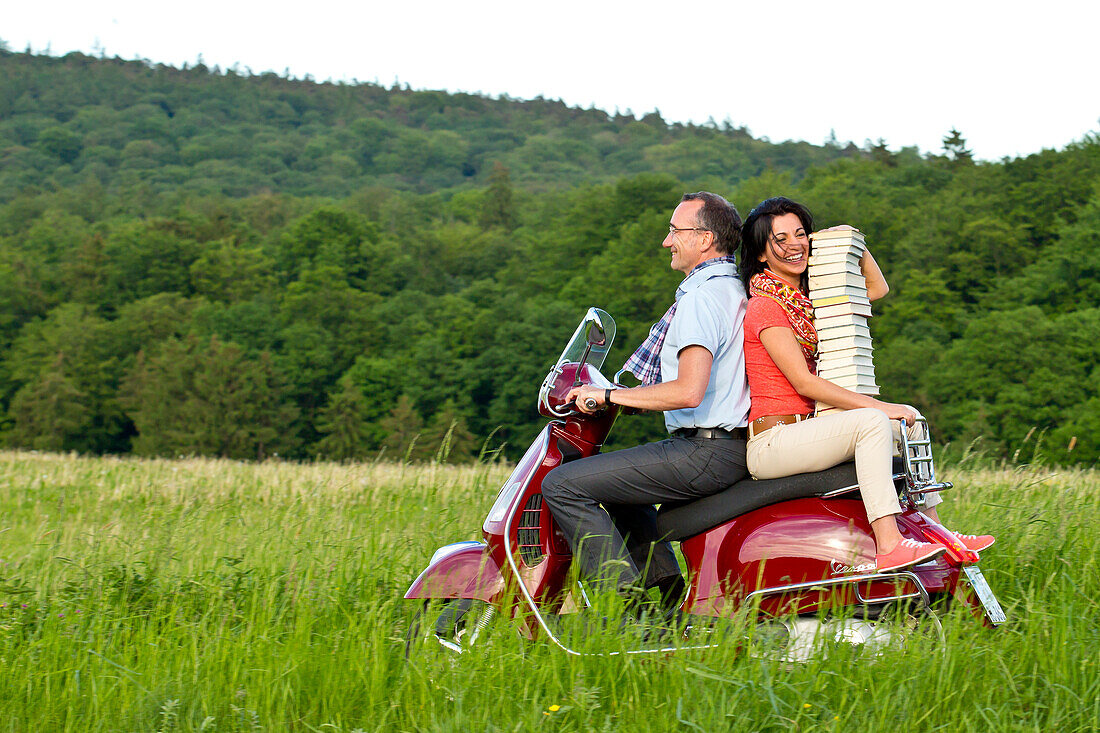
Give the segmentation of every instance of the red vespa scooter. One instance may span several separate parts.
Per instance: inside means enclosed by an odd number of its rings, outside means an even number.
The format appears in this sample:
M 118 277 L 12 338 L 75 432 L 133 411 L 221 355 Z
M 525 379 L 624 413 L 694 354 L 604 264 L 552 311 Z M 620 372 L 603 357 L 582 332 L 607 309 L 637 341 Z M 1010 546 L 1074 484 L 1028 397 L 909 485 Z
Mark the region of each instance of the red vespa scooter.
M 952 488 L 950 483 L 936 481 L 929 439 L 910 441 L 903 438 L 900 459 L 895 459 L 895 479 L 904 512 L 897 519 L 903 537 L 943 543 L 949 550 L 935 561 L 889 573 L 875 573 L 875 545 L 851 462 L 822 472 L 768 480 L 744 479 L 723 492 L 685 504 L 660 507 L 657 529 L 670 541 L 679 541 L 688 567 L 689 588 L 680 609 L 689 623 L 683 638 L 625 652 L 647 653 L 716 646 L 717 635 L 705 633 L 719 620 L 746 613 L 781 630 L 788 659 L 806 658 L 823 638 L 875 646 L 889 642 L 897 627 L 878 623 L 900 608 L 934 618 L 933 603 L 950 598 L 967 605 L 988 625 L 1002 624 L 1006 617 L 977 565 L 978 555 L 964 548 L 954 535 L 916 510 L 925 493 Z M 563 612 L 567 596 L 583 606 L 588 601 L 582 585 L 568 582 L 571 550 L 542 502 L 541 480 L 554 466 L 598 453 L 618 414 L 618 406 L 590 416 L 566 401 L 569 390 L 576 385 L 613 386 L 599 371 L 615 337 L 615 321 L 603 310 L 590 308 L 541 386 L 538 402 L 540 414 L 551 418 L 506 480 L 482 525 L 484 539 L 441 546 L 405 594 L 405 599 L 440 600 L 442 608 L 435 618 L 419 618 L 409 627 L 409 647 L 423 636 L 459 653 L 471 645 L 499 611 L 514 617 L 524 637 L 544 636 L 570 654 L 580 654 L 556 634 L 548 618 Z

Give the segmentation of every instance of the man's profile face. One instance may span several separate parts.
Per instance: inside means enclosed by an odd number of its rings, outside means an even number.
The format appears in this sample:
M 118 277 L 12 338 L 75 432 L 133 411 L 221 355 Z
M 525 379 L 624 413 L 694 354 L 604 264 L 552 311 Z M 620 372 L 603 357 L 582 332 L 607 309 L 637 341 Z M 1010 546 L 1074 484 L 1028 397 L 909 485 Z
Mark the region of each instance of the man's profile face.
M 706 231 L 699 230 L 696 215 L 703 206 L 703 201 L 684 201 L 676 207 L 670 220 L 670 231 L 661 245 L 671 250 L 671 268 L 687 275 L 702 259 L 704 254 L 701 248 L 707 235 Z

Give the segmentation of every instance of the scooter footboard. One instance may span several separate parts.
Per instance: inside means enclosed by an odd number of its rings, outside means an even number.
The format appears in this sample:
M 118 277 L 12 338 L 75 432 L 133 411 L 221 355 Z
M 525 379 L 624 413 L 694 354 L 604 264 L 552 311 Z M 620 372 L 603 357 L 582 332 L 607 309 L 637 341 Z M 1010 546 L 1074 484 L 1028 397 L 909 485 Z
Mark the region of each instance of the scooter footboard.
M 430 599 L 463 598 L 478 599 L 492 603 L 504 589 L 504 581 L 498 566 L 491 556 L 485 543 L 472 541 L 447 545 L 438 549 L 427 566 L 413 582 L 404 595 L 404 599 Z

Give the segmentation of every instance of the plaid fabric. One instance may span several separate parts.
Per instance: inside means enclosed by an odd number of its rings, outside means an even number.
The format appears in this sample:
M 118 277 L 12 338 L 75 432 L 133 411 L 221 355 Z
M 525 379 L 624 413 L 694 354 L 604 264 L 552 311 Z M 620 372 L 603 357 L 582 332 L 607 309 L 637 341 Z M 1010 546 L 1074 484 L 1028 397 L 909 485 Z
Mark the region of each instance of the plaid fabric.
M 660 369 L 660 351 L 676 308 L 675 301 L 658 322 L 651 327 L 649 335 L 623 366 L 624 370 L 631 373 L 644 384 L 655 384 L 661 382 Z
M 660 352 L 676 309 L 677 302 L 684 292 L 679 286 L 676 292 L 676 300 L 657 323 L 652 326 L 648 336 L 623 366 L 623 370 L 633 374 L 644 385 L 661 383 Z M 735 258 L 731 256 L 724 256 L 705 261 L 696 266 L 688 276 L 689 278 L 707 267 L 720 263 L 735 264 Z

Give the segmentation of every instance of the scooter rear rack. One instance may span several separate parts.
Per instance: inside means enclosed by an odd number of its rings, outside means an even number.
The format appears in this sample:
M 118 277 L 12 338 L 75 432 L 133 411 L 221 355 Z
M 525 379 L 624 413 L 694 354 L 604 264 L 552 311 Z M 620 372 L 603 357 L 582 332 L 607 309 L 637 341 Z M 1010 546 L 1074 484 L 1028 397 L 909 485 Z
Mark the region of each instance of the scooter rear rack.
M 922 416 L 918 416 L 914 427 L 919 427 L 920 437 L 910 438 L 906 428 L 901 429 L 900 452 L 905 464 L 906 489 L 912 501 L 917 504 L 923 504 L 923 494 L 937 492 L 953 488 L 952 482 L 940 482 L 936 480 L 930 431 L 927 420 Z

